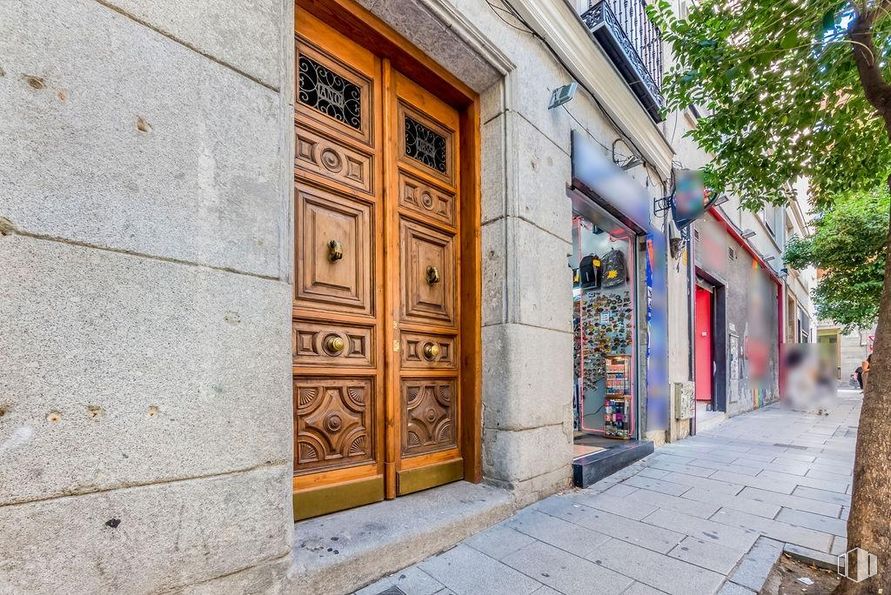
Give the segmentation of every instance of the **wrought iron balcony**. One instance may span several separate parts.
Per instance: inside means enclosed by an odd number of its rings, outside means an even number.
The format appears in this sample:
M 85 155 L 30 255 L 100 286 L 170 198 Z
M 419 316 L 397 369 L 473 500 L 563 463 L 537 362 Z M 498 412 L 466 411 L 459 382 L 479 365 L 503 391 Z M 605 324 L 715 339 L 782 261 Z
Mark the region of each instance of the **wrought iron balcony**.
M 645 12 L 646 0 L 592 0 L 594 4 L 580 17 L 617 68 L 653 120 L 660 123 L 663 119 L 661 111 L 665 104 L 661 91 L 663 64 L 663 55 L 661 33 Z

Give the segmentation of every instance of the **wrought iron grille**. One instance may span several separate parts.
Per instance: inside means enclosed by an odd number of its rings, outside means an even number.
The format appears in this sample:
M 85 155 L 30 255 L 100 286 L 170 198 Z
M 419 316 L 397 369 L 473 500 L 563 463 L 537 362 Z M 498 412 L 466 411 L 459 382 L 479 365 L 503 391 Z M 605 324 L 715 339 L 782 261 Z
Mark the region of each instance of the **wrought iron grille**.
M 659 122 L 662 118 L 658 114 L 664 105 L 661 89 L 663 72 L 663 51 L 661 33 L 646 13 L 646 0 L 589 0 L 589 9 L 580 16 L 613 60 L 651 115 Z

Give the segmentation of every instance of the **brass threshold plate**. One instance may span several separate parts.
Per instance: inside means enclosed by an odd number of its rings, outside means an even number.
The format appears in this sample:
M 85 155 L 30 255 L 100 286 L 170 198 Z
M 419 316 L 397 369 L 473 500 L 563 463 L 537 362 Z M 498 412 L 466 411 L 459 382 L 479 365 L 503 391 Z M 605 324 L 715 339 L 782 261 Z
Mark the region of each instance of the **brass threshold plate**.
M 405 471 L 397 472 L 397 492 L 400 496 L 463 479 L 463 459 L 459 458 L 455 460 Z
M 367 504 L 382 501 L 384 497 L 384 477 L 380 475 L 371 478 L 352 481 L 335 485 L 321 487 L 298 491 L 293 494 L 293 508 L 295 521 L 301 520 Z

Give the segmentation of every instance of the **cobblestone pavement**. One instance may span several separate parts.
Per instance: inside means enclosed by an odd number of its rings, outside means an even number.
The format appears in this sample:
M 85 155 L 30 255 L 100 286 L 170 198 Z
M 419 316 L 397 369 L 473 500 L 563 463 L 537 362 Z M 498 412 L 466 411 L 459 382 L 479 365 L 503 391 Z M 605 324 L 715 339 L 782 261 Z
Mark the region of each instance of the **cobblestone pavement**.
M 659 448 L 654 454 L 584 490 L 576 490 L 552 496 L 518 512 L 514 516 L 448 550 L 362 589 L 359 594 L 504 594 L 594 593 L 617 594 L 674 593 L 688 595 L 704 593 L 739 594 L 757 593 L 783 548 L 831 562 L 835 554 L 846 551 L 846 528 L 856 432 L 860 407 L 859 392 L 844 391 L 828 416 L 791 411 L 776 405 L 731 419 L 699 435 Z

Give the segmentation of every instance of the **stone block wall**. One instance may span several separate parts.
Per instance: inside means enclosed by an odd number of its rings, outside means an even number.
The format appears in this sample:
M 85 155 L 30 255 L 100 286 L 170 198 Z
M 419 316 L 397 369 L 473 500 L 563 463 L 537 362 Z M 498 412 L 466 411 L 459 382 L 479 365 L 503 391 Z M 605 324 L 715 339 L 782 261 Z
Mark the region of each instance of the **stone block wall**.
M 143 592 L 176 589 L 286 559 L 291 549 L 290 255 L 292 4 L 283 0 L 181 3 L 170 0 L 23 0 L 0 3 L 0 222 L 0 530 L 0 591 L 23 592 Z

